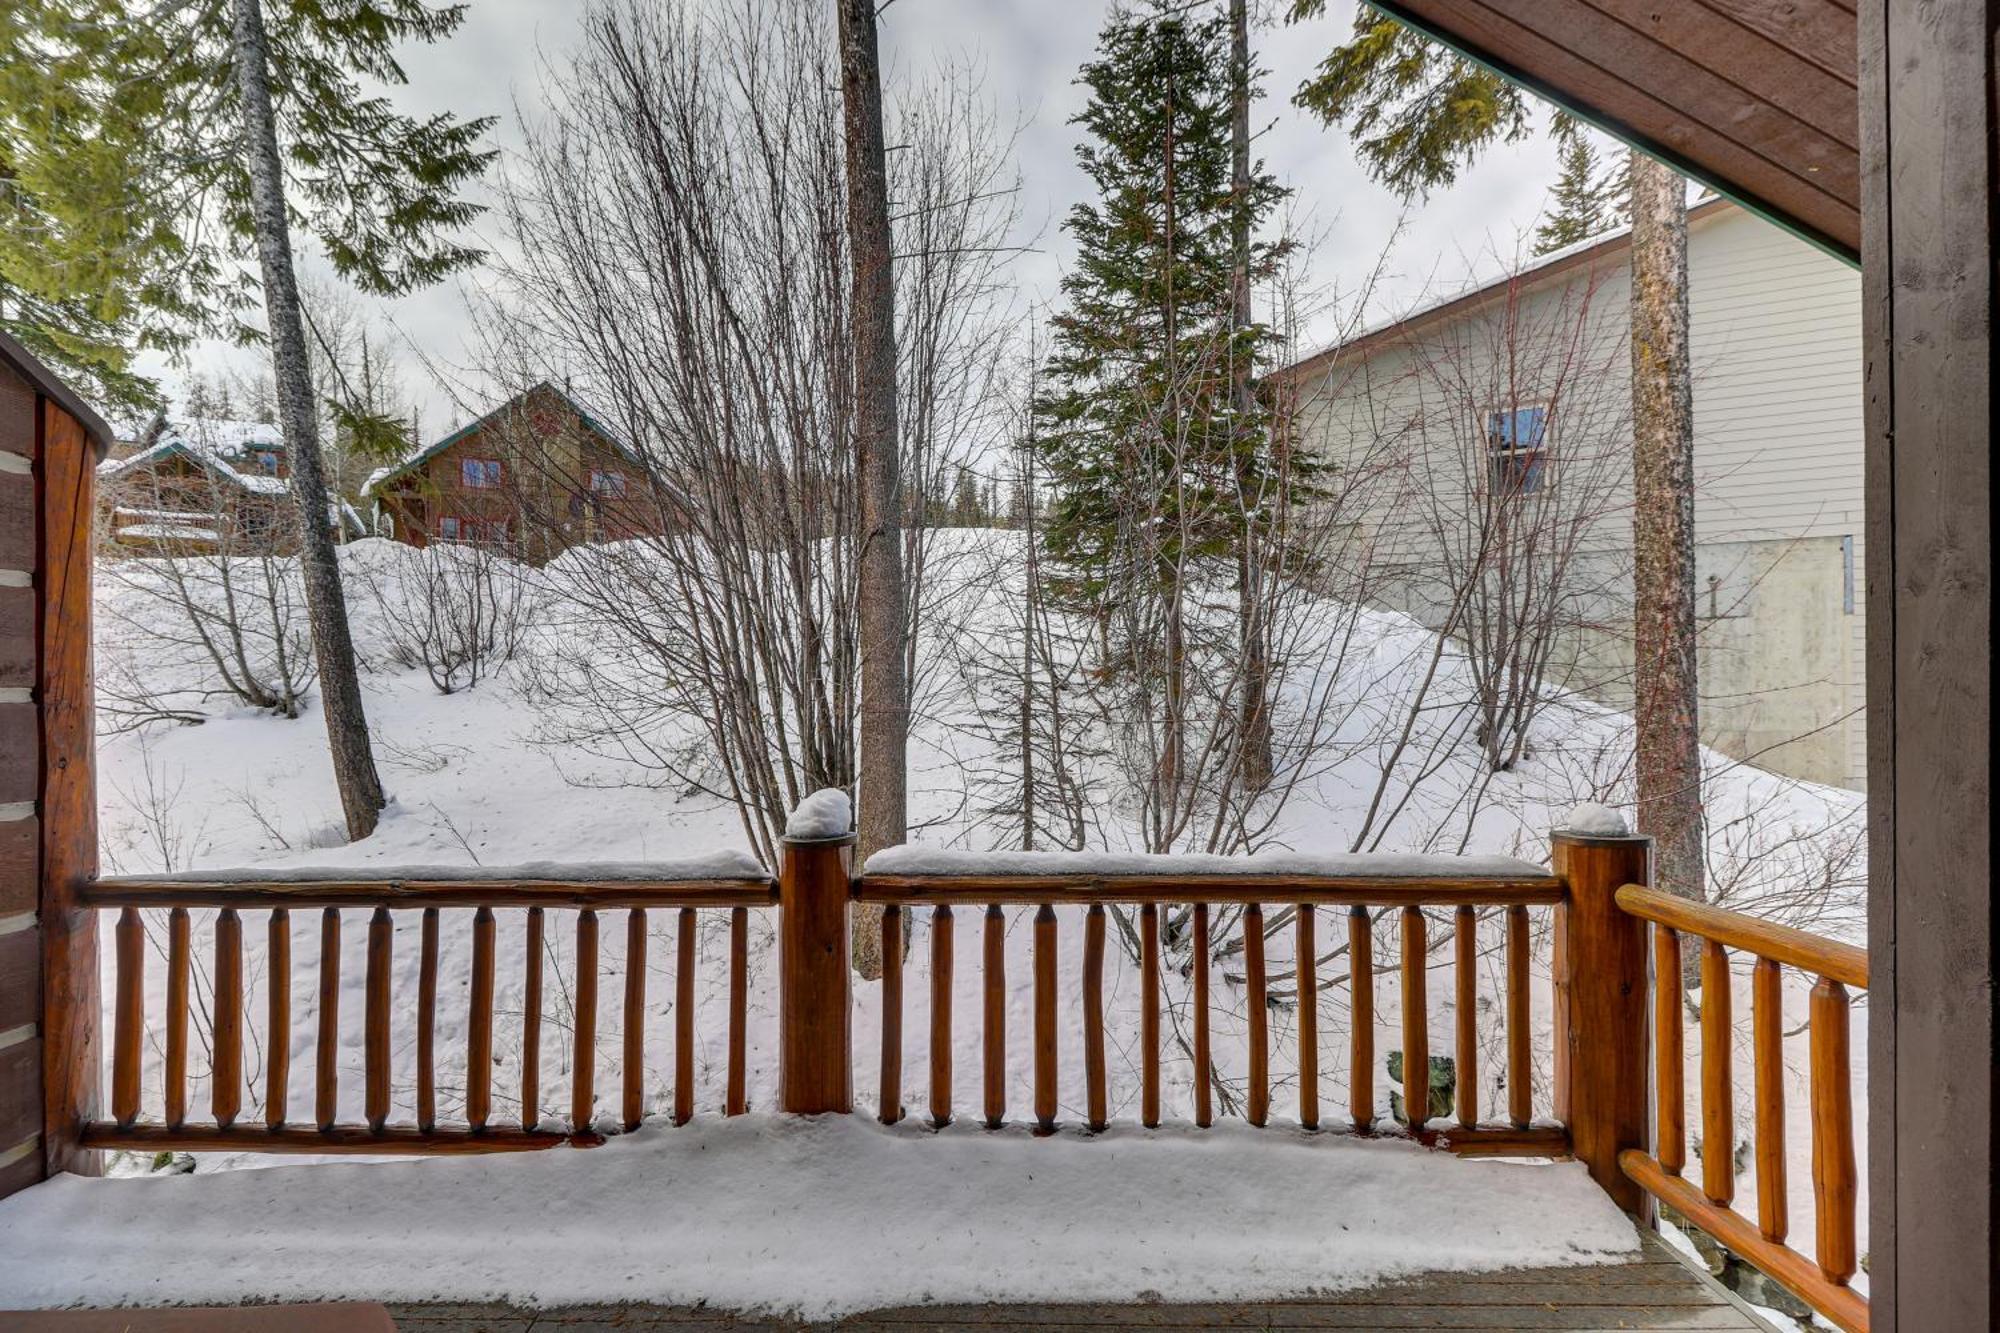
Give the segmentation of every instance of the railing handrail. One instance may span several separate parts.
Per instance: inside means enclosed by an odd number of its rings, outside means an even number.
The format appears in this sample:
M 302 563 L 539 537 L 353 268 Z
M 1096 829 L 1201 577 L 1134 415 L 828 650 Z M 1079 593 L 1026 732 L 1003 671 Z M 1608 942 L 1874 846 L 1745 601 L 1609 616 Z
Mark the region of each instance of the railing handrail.
M 1508 906 L 1555 905 L 1565 900 L 1566 882 L 1556 875 L 1464 875 L 1460 876 L 1259 874 L 903 874 L 867 873 L 854 880 L 853 897 L 862 902 L 947 905 L 999 903 L 1005 905 L 1174 902 L 1242 903 L 1267 902 L 1351 906 Z
M 1868 956 L 1865 949 L 1731 910 L 1704 904 L 1630 883 L 1617 889 L 1616 901 L 1623 910 L 1646 921 L 1707 939 L 1723 945 L 1862 989 L 1868 988 Z
M 777 883 L 769 878 L 660 879 L 472 878 L 355 878 L 338 880 L 292 877 L 276 870 L 267 878 L 254 880 L 132 876 L 101 878 L 84 886 L 79 897 L 93 907 L 275 908 L 346 907 L 567 907 L 590 908 L 767 906 L 777 902 Z

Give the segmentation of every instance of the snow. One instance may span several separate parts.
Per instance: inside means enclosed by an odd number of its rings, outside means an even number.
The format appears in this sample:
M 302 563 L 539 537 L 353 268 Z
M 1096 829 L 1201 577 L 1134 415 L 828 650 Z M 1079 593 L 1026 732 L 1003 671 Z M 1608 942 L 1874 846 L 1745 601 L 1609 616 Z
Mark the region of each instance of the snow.
M 820 840 L 847 836 L 854 828 L 851 802 L 845 791 L 835 788 L 825 788 L 812 793 L 800 801 L 787 820 L 785 835 L 789 839 Z
M 462 881 L 481 882 L 528 882 L 556 880 L 594 882 L 648 881 L 681 882 L 710 879 L 769 878 L 767 870 L 753 857 L 743 851 L 726 849 L 672 861 L 563 862 L 539 861 L 507 865 L 466 865 L 462 864 L 394 865 L 369 864 L 363 871 L 349 865 L 313 865 L 285 868 L 282 873 L 287 881 L 326 883 L 350 881 L 364 873 L 366 878 L 403 882 Z M 268 883 L 274 871 L 268 866 L 248 866 L 152 874 L 148 879 L 195 884 Z
M 1562 826 L 1562 831 L 1585 836 L 1608 837 L 1623 837 L 1631 834 L 1624 816 L 1619 812 L 1603 804 L 1586 802 L 1578 805 L 1572 810 Z
M 1115 877 L 1171 874 L 1178 877 L 1300 875 L 1367 878 L 1536 878 L 1548 875 L 1546 868 L 1513 857 L 1377 853 L 1358 854 L 1273 852 L 1242 856 L 1195 854 L 1164 855 L 1110 852 L 974 852 L 906 844 L 876 852 L 867 859 L 865 872 L 889 875 L 1002 876 L 1078 876 Z
M 0 1307 L 370 1298 L 392 1301 L 502 1301 L 525 1307 L 628 1301 L 777 1313 L 815 1320 L 916 1302 L 1280 1299 L 1353 1289 L 1416 1273 L 1628 1261 L 1637 1250 L 1634 1227 L 1578 1165 L 1462 1160 L 1405 1144 L 1221 1125 L 1211 1130 L 1118 1126 L 1099 1136 L 879 1124 L 859 1116 L 796 1119 L 756 1115 L 669 1128 L 658 1120 L 594 1150 L 111 1180 L 63 1177 L 0 1203 Z

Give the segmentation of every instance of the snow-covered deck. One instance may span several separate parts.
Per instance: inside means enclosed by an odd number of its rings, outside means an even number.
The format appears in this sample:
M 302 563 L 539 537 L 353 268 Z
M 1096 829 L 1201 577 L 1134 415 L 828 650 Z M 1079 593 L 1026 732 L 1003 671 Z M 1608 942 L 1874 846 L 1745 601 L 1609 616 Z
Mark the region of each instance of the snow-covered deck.
M 884 1127 L 861 1118 L 749 1116 L 669 1128 L 658 1121 L 593 1151 L 339 1164 L 104 1180 L 61 1177 L 0 1203 L 0 1308 L 369 1298 L 410 1305 L 490 1302 L 527 1310 L 638 1303 L 820 1321 L 913 1305 L 1003 1302 L 1236 1302 L 1323 1298 L 1429 1273 L 1475 1274 L 1561 1265 L 1603 1270 L 1643 1261 L 1634 1227 L 1580 1166 L 1462 1159 L 1400 1143 L 1227 1126 L 1033 1137 L 1027 1129 Z

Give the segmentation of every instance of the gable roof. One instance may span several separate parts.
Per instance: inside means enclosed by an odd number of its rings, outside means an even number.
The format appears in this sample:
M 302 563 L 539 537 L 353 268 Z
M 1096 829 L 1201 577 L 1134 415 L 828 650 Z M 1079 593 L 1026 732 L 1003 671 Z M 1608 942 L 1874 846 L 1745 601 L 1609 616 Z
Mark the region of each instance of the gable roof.
M 112 431 L 98 414 L 13 337 L 0 329 L 0 360 L 33 385 L 41 395 L 55 402 L 80 423 L 101 459 L 113 440 Z
M 432 443 L 413 450 L 395 463 L 376 469 L 363 484 L 360 494 L 365 498 L 372 497 L 382 485 L 414 469 L 480 431 L 486 424 L 518 407 L 536 394 L 553 395 L 574 412 L 586 428 L 637 467 L 643 462 L 639 452 L 621 436 L 606 425 L 602 418 L 580 403 L 570 392 L 547 381 L 542 381 Z
M 1266 379 L 1291 379 L 1310 374 L 1332 359 L 1368 355 L 1383 346 L 1407 340 L 1427 328 L 1475 311 L 1512 286 L 1534 287 L 1548 283 L 1569 272 L 1622 261 L 1630 246 L 1630 227 L 1621 226 L 1543 256 L 1466 291 L 1433 299 L 1409 312 L 1371 326 L 1351 336 L 1268 373 Z M 1687 209 L 1691 226 L 1740 209 L 1727 198 L 1708 197 Z
M 285 450 L 281 428 L 262 422 L 195 418 L 164 423 L 154 443 L 125 458 L 106 460 L 98 465 L 99 476 L 108 479 L 141 469 L 171 456 L 184 457 L 217 478 L 231 483 L 248 492 L 280 496 L 290 489 L 286 479 L 257 471 L 242 471 L 237 465 L 258 452 Z

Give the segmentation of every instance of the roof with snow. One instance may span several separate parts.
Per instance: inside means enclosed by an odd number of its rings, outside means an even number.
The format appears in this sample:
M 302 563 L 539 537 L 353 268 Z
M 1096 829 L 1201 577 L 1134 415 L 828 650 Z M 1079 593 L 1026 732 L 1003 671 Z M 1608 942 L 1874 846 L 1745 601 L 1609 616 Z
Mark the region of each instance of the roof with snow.
M 1377 323 L 1272 372 L 1270 378 L 1285 378 L 1310 373 L 1329 361 L 1374 350 L 1378 345 L 1408 338 L 1431 325 L 1474 310 L 1511 286 L 1543 284 L 1573 269 L 1585 268 L 1620 257 L 1630 244 L 1630 226 L 1620 225 L 1512 268 L 1493 279 L 1467 290 L 1431 299 L 1405 313 Z M 1687 209 L 1691 225 L 1741 207 L 1730 199 L 1712 195 Z
M 99 476 L 108 479 L 137 471 L 172 456 L 181 456 L 216 477 L 254 494 L 283 495 L 290 489 L 286 479 L 261 471 L 254 462 L 258 453 L 283 453 L 286 447 L 281 429 L 269 423 L 201 418 L 165 421 L 152 443 L 127 458 L 106 460 L 98 465 Z
M 540 394 L 552 395 L 569 407 L 589 430 L 636 466 L 643 462 L 637 449 L 605 423 L 604 417 L 579 402 L 572 392 L 547 381 L 542 381 L 466 424 L 433 442 L 412 451 L 399 461 L 376 470 L 363 483 L 361 494 L 365 499 L 374 496 L 383 484 L 405 474 L 480 431 L 487 423 L 517 408 L 531 397 Z

